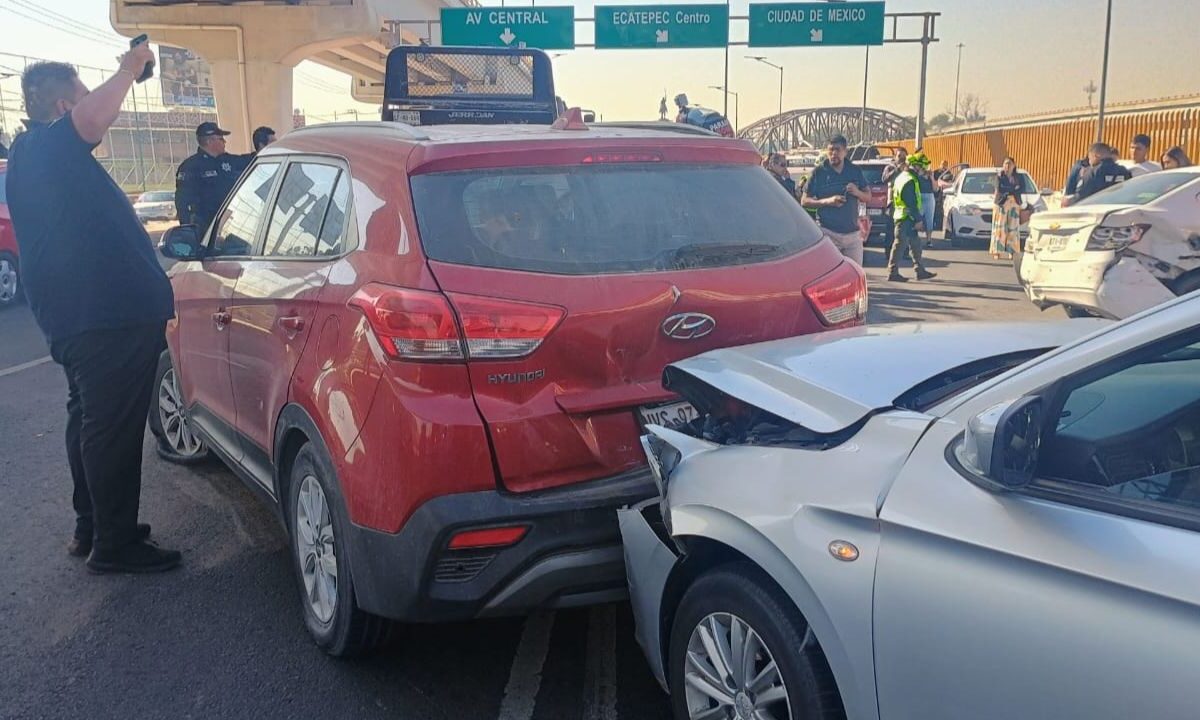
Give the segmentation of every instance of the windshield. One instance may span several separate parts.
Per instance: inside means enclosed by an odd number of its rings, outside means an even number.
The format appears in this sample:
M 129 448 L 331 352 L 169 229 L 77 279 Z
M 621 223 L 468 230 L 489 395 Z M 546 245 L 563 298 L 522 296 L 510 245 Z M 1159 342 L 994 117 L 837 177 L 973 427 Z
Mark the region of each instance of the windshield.
M 968 173 L 963 180 L 962 194 L 995 195 L 998 176 L 998 172 L 978 172 Z M 1023 172 L 1019 172 L 1022 182 L 1022 193 L 1037 195 L 1039 191 L 1031 176 Z
M 868 185 L 872 185 L 883 184 L 883 174 L 885 165 L 873 164 L 867 165 L 859 165 L 857 166 L 861 171 Z
M 624 164 L 495 169 L 413 176 L 413 197 L 422 243 L 429 259 L 479 267 L 577 275 L 730 266 L 776 259 L 810 247 L 821 241 L 821 231 L 800 206 L 764 169 L 752 165 Z
M 1091 205 L 1144 205 L 1152 202 L 1186 184 L 1200 182 L 1200 177 L 1196 173 L 1163 171 L 1148 174 L 1118 184 L 1082 200 L 1075 204 L 1076 206 Z
M 170 202 L 174 200 L 174 192 L 166 191 L 153 191 L 145 193 L 139 198 L 139 202 L 145 203 L 166 202 Z

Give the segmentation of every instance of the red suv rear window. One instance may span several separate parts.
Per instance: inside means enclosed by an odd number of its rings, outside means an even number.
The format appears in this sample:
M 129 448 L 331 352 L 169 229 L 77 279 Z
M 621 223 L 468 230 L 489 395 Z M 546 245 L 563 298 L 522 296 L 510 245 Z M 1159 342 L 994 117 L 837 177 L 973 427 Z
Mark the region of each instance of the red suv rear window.
M 656 163 L 620 163 L 536 168 L 507 168 L 421 175 L 412 178 L 413 196 L 422 243 L 429 259 L 458 264 L 537 272 L 583 275 L 727 266 L 777 259 L 809 248 L 821 240 L 822 232 L 796 202 L 763 169 L 749 165 L 703 165 Z

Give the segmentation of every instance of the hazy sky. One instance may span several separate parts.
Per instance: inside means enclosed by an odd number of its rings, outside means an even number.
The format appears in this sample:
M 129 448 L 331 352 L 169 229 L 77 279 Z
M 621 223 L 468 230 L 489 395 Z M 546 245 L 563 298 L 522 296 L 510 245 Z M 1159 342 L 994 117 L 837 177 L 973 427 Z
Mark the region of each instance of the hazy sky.
M 1085 84 L 1100 81 L 1105 0 L 888 0 L 888 12 L 938 11 L 938 42 L 930 47 L 927 115 L 947 110 L 953 103 L 957 43 L 963 42 L 962 93 L 976 93 L 986 99 L 992 117 L 1086 105 Z M 570 51 L 554 60 L 558 91 L 570 104 L 594 108 L 607 119 L 656 118 L 660 96 L 686 92 L 693 101 L 720 109 L 723 95 L 707 86 L 723 84 L 724 54 L 722 50 L 581 50 Z M 1200 94 L 1200 0 L 1115 0 L 1109 97 L 1112 102 L 1184 94 Z M 779 72 L 743 56 L 760 53 L 785 67 L 784 108 L 857 105 L 861 102 L 864 52 L 861 48 L 754 50 L 739 46 L 730 49 L 729 87 L 740 94 L 740 125 L 777 111 Z M 121 43 L 108 24 L 108 0 L 0 0 L 0 50 L 110 67 Z M 872 48 L 869 104 L 907 115 L 916 114 L 920 63 L 920 45 L 888 45 Z M 301 66 L 295 89 L 295 105 L 324 116 L 352 107 L 346 77 L 308 62 Z M 81 29 L 59 21 L 57 30 L 19 15 L 38 15 L 28 5 L 50 10 L 112 36 L 117 46 L 70 35 L 63 28 Z M 746 22 L 732 22 L 732 40 L 746 40 Z M 576 42 L 591 42 L 591 24 L 578 24 Z M 592 2 L 575 2 L 576 17 L 592 17 Z M 749 0 L 733 0 L 731 15 L 746 15 Z M 2 84 L 9 107 L 15 86 L 11 80 Z M 651 4 L 627 0 L 607 0 L 624 4 Z

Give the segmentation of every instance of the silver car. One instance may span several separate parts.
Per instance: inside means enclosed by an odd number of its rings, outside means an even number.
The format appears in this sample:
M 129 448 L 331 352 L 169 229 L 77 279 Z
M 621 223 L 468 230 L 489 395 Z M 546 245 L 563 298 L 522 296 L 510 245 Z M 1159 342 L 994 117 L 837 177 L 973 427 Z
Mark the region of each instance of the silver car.
M 675 429 L 652 427 L 644 442 L 663 496 L 619 513 L 639 640 L 658 679 L 672 694 L 676 718 L 762 720 L 821 718 L 947 719 L 1193 718 L 1200 703 L 1200 319 L 1200 296 L 1193 294 L 1119 324 L 1095 319 L 1031 324 L 924 324 L 873 326 L 709 353 L 668 367 L 664 383 L 696 406 L 699 418 Z

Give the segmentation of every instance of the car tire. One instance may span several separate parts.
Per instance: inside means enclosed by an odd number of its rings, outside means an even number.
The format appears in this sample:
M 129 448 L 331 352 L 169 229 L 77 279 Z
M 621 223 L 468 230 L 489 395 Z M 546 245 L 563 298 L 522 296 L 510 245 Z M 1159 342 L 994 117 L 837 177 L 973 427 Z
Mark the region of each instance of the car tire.
M 359 609 L 350 570 L 351 545 L 348 541 L 349 522 L 331 464 L 311 441 L 300 449 L 292 465 L 288 489 L 287 508 L 290 548 L 306 627 L 316 644 L 329 655 L 337 657 L 353 657 L 367 654 L 384 644 L 390 634 L 391 622 Z
M 673 621 L 669 649 L 669 678 L 675 720 L 690 720 L 725 706 L 727 717 L 757 717 L 755 710 L 769 710 L 777 720 L 830 720 L 844 717 L 844 710 L 832 674 L 817 642 L 794 605 L 761 571 L 746 562 L 719 567 L 703 575 L 686 590 Z M 755 648 L 750 673 L 734 667 L 722 677 L 711 655 L 745 656 L 735 648 L 734 625 L 741 625 L 744 649 Z M 773 675 L 767 669 L 773 661 L 777 670 Z M 759 683 L 750 682 L 749 675 L 757 675 Z
M 954 223 L 953 214 L 948 214 L 946 224 L 946 231 L 945 236 L 950 242 L 952 247 L 958 248 L 962 246 L 962 242 L 958 234 L 957 228 Z
M 19 265 L 17 258 L 9 253 L 3 251 L 0 255 L 0 310 L 18 304 L 24 299 L 23 288 L 20 282 Z
M 149 410 L 148 423 L 152 433 L 157 439 L 156 448 L 158 455 L 169 462 L 180 465 L 195 465 L 209 460 L 211 456 L 208 447 L 191 429 L 191 422 L 186 413 L 176 374 L 169 351 L 164 350 L 160 356 L 155 376 L 153 401 Z

